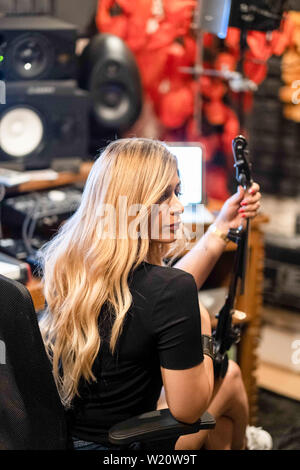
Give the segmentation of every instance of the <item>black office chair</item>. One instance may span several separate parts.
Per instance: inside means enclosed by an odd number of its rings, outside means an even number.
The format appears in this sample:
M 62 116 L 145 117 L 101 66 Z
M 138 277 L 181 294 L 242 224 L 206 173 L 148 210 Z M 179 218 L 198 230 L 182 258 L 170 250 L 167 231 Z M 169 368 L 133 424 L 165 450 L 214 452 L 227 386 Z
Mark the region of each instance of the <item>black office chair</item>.
M 197 422 L 193 424 L 186 424 L 178 421 L 173 417 L 168 409 L 163 409 L 142 414 L 129 419 L 117 424 L 110 429 L 109 434 L 109 441 L 121 448 L 137 450 L 166 450 L 170 451 L 174 449 L 174 445 L 179 436 L 188 434 L 192 434 L 205 429 L 213 429 L 216 423 L 213 417 L 206 411 Z
M 52 374 L 50 364 L 44 347 L 31 297 L 27 289 L 21 284 L 0 275 L 0 338 L 1 344 L 0 373 L 0 449 L 10 450 L 41 449 L 50 450 L 67 448 L 67 433 L 64 412 L 56 388 Z
M 68 449 L 71 445 L 68 436 L 64 410 L 61 404 L 52 373 L 50 363 L 45 351 L 37 320 L 36 314 L 30 294 L 22 284 L 0 275 L 0 430 L 0 450 L 13 450 L 38 449 L 51 450 Z M 215 420 L 206 412 L 196 424 L 189 425 L 175 421 L 168 409 L 143 414 L 125 421 L 112 427 L 109 433 L 109 439 L 111 443 L 121 448 L 129 448 L 139 450 L 155 441 L 164 444 L 175 439 L 181 435 L 194 433 L 202 429 L 212 429 L 215 425 Z

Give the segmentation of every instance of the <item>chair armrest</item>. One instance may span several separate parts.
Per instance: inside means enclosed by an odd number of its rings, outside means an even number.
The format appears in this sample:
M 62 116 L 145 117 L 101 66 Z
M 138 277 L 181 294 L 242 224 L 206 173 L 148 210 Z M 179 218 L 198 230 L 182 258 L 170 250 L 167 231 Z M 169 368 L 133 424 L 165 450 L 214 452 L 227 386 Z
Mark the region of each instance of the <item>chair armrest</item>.
M 163 409 L 142 414 L 129 419 L 115 425 L 109 430 L 109 441 L 113 444 L 121 446 L 125 446 L 135 442 L 149 442 L 153 440 L 168 439 L 179 437 L 180 435 L 191 434 L 203 429 L 213 429 L 216 423 L 214 418 L 206 411 L 199 420 L 193 424 L 188 424 L 177 421 L 171 414 L 169 409 Z

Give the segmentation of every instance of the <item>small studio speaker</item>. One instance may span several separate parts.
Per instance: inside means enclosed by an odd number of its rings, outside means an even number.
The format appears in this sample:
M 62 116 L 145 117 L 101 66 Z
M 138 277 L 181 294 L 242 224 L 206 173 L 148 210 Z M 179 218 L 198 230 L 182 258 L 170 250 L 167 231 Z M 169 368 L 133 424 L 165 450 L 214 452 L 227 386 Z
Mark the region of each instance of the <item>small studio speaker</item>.
M 60 163 L 62 169 L 71 169 L 74 163 L 87 157 L 88 137 L 88 123 L 89 99 L 87 91 L 78 89 L 75 81 L 27 81 L 23 82 L 11 82 L 6 85 L 6 104 L 0 106 L 0 167 L 4 167 L 18 170 L 47 168 L 51 166 L 59 169 Z
M 119 37 L 109 34 L 96 34 L 91 40 L 85 49 L 81 57 L 80 64 L 80 83 L 82 87 L 90 91 L 92 104 L 92 122 L 93 132 L 97 135 L 104 134 L 110 131 L 123 132 L 129 129 L 137 119 L 140 113 L 142 104 L 142 90 L 140 77 L 137 65 L 134 56 L 126 45 Z
M 76 27 L 55 18 L 44 16 L 0 17 L 0 55 L 4 57 L 0 64 L 0 71 L 3 78 L 8 81 L 15 80 L 66 79 L 74 79 L 77 72 L 75 50 L 75 43 L 77 35 Z

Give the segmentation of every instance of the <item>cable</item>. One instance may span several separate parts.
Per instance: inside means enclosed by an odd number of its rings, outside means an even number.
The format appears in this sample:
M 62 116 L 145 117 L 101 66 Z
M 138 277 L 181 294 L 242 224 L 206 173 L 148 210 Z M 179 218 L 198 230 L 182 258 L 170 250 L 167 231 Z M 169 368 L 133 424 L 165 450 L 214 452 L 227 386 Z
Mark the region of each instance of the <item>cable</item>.
M 37 221 L 37 217 L 35 218 L 33 218 L 28 230 L 28 236 L 31 241 L 33 239 L 33 235 L 36 227 Z
M 33 207 L 31 211 L 27 214 L 23 222 L 22 227 L 22 238 L 25 246 L 29 254 L 35 254 L 35 251 L 32 246 L 32 238 L 39 214 L 38 210 L 36 209 L 40 206 L 39 195 L 36 193 L 32 193 L 32 195 L 36 199 L 36 203 Z

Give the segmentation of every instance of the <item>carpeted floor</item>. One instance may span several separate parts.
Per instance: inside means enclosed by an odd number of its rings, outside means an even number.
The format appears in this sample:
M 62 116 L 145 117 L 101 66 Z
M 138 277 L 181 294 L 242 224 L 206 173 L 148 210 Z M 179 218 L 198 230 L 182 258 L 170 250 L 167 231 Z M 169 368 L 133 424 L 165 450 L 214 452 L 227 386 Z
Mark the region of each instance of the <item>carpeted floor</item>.
M 259 409 L 257 426 L 261 426 L 270 433 L 273 439 L 273 448 L 279 450 L 300 450 L 300 401 L 295 401 L 290 399 L 262 389 L 260 388 L 258 402 Z

